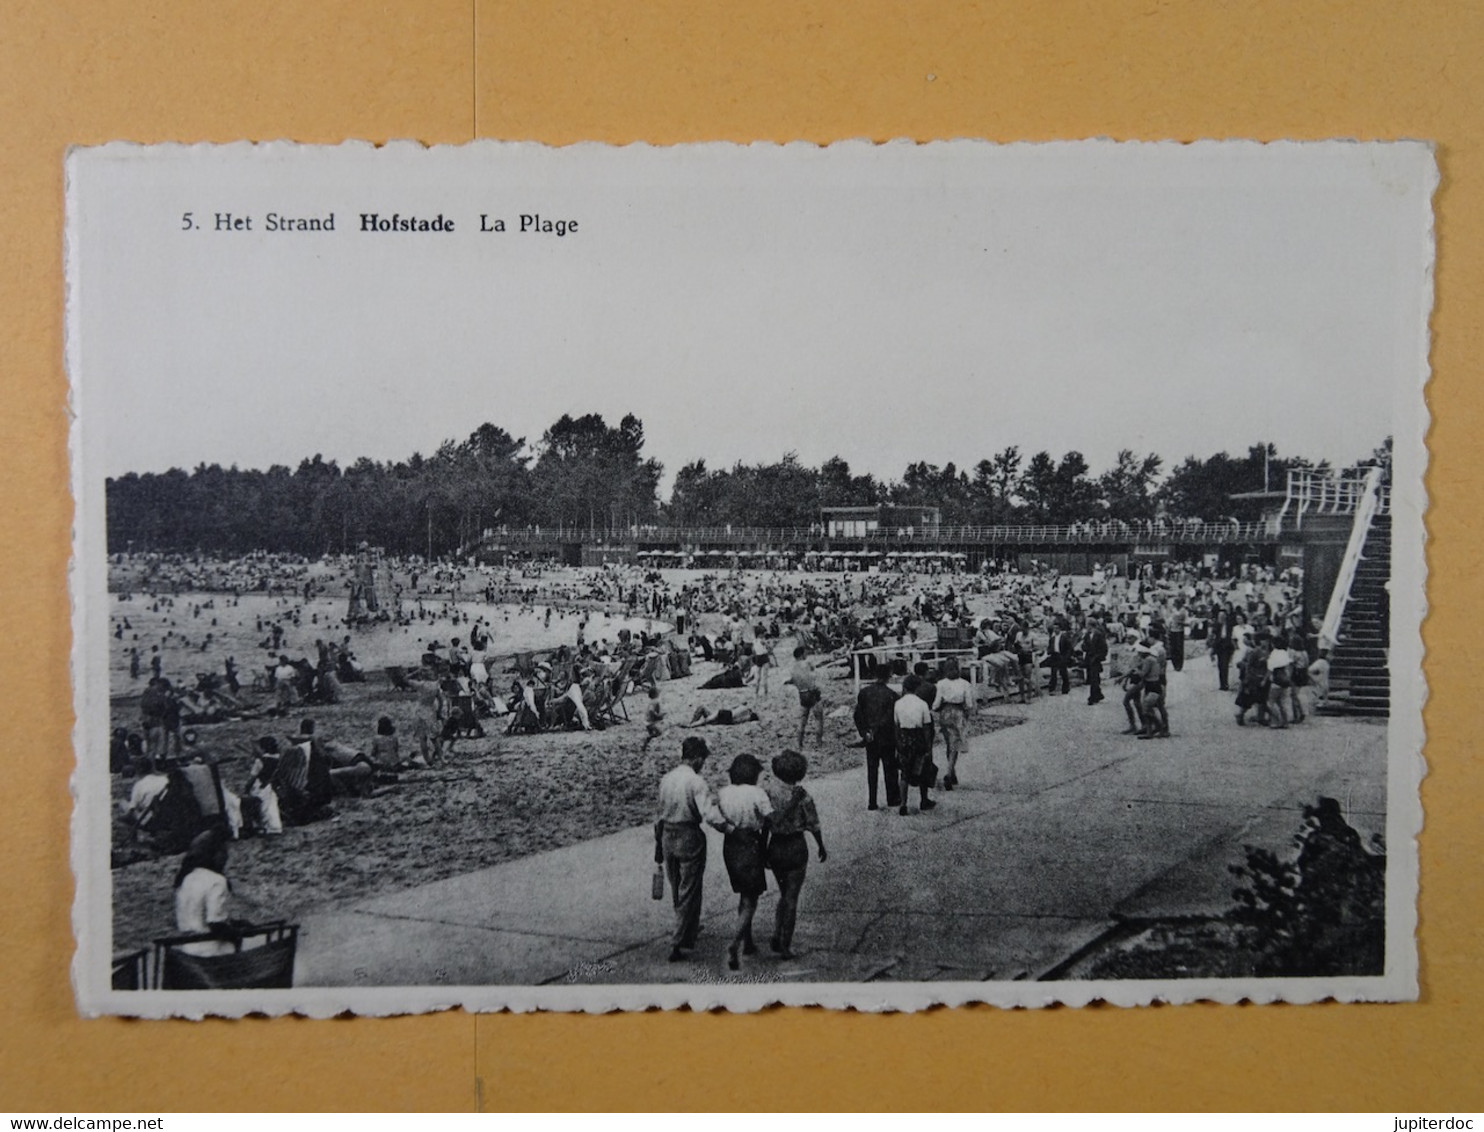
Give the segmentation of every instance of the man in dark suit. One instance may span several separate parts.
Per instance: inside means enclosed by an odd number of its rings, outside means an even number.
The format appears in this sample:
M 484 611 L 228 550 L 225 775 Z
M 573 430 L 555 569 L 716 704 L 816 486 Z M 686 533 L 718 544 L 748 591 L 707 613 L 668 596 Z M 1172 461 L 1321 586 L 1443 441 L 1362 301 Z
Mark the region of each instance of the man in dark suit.
M 1070 668 L 1073 661 L 1072 635 L 1066 618 L 1058 616 L 1055 620 L 1049 641 L 1048 656 L 1049 670 L 1046 690 L 1048 694 L 1055 694 L 1058 677 L 1060 681 L 1062 694 L 1070 694 Z
M 1086 631 L 1083 640 L 1083 653 L 1086 676 L 1089 689 L 1088 705 L 1093 705 L 1101 702 L 1104 698 L 1101 686 L 1102 669 L 1108 654 L 1108 646 L 1107 637 L 1102 624 L 1101 614 L 1095 612 L 1088 618 Z
M 894 705 L 898 697 L 887 684 L 891 670 L 884 663 L 876 669 L 873 680 L 860 689 L 854 714 L 854 722 L 865 744 L 868 781 L 868 809 L 878 810 L 878 768 L 885 773 L 887 806 L 892 807 L 900 805 L 899 782 L 899 769 L 895 751 Z

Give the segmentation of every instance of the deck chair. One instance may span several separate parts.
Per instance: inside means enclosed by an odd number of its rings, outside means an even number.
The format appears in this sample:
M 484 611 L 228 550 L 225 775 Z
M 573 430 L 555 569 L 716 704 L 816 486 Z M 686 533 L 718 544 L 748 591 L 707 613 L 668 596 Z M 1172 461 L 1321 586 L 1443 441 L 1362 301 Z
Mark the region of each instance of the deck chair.
M 229 828 L 225 798 L 216 764 L 189 763 L 172 767 L 168 773 L 168 785 L 138 817 L 134 832 L 155 848 L 165 852 L 182 851 L 197 834 L 214 827 Z
M 633 693 L 638 685 L 632 677 L 626 676 L 616 677 L 612 685 L 613 689 L 613 695 L 606 710 L 609 721 L 616 724 L 621 721 L 629 723 L 630 717 L 626 704 L 627 698 Z
M 634 677 L 634 684 L 639 685 L 646 685 L 655 681 L 656 672 L 659 667 L 661 658 L 657 652 L 645 656 L 637 666 L 637 671 Z
M 549 685 L 544 689 L 538 688 L 537 694 L 538 702 L 542 709 L 542 731 L 564 730 L 569 722 L 576 718 L 575 708 L 571 706 L 567 694 L 570 686 L 558 692 L 555 685 Z
M 574 659 L 569 658 L 560 662 L 553 662 L 546 682 L 551 685 L 564 688 L 572 682 L 575 666 Z
M 486 732 L 480 723 L 472 690 L 464 691 L 460 689 L 460 681 L 448 680 L 442 685 L 449 704 L 449 712 L 443 726 L 442 737 L 446 740 L 466 738 L 483 738 Z
M 114 957 L 112 963 L 112 972 L 111 987 L 115 990 L 148 990 L 148 964 L 149 948 L 142 948 L 136 951 Z
M 584 693 L 584 702 L 590 721 L 595 728 L 610 726 L 621 722 L 621 718 L 615 714 L 615 693 L 612 677 L 606 674 L 598 674 L 593 677 L 589 690 Z
M 534 713 L 522 694 L 511 713 L 506 729 L 506 735 L 537 733 L 546 730 L 546 712 L 547 689 L 538 686 L 534 690 L 536 709 Z
M 299 925 L 276 921 L 258 925 L 247 925 L 230 936 L 234 951 L 218 955 L 200 956 L 180 950 L 185 945 L 225 938 L 209 933 L 198 933 L 157 939 L 154 945 L 156 990 L 179 990 L 288 988 L 293 986 L 293 973 Z M 254 946 L 245 946 L 248 942 L 262 940 Z
M 282 816 L 286 824 L 299 825 L 328 815 L 333 792 L 330 763 L 316 743 L 311 743 L 307 755 L 301 745 L 291 745 L 282 754 L 272 777 L 272 785 L 278 797 Z

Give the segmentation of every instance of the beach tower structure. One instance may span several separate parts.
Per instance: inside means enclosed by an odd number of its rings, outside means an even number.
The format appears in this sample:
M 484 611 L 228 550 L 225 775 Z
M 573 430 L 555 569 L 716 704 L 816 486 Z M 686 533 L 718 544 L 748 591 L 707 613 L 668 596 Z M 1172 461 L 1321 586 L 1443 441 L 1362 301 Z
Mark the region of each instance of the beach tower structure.
M 377 614 L 381 608 L 378 590 L 375 559 L 366 555 L 358 564 L 357 571 L 362 593 L 362 598 L 367 614 Z
M 352 624 L 377 614 L 383 609 L 377 578 L 379 554 L 363 542 L 358 549 L 356 559 L 350 571 L 348 606 L 346 620 Z
M 1309 469 L 1289 469 L 1284 492 L 1249 493 L 1232 498 L 1261 498 L 1264 504 L 1263 521 L 1279 541 L 1279 560 L 1290 559 L 1302 564 L 1304 608 L 1319 619 L 1318 646 L 1330 654 L 1330 697 L 1318 710 L 1324 714 L 1389 717 L 1389 688 L 1391 540 L 1391 491 L 1385 468 L 1375 465 L 1340 471 Z

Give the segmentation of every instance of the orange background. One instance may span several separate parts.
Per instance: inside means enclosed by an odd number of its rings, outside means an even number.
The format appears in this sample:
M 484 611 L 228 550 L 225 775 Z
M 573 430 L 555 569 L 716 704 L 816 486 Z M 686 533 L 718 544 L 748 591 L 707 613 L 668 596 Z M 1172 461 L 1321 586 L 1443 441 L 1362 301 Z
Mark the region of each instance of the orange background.
M 0 485 L 0 766 L 0 1109 L 59 1111 L 302 1108 L 714 1107 L 1231 1108 L 1482 1109 L 1481 759 L 1474 740 L 1475 672 L 1481 497 L 1474 464 L 1484 402 L 1478 392 L 1484 259 L 1484 5 L 1416 0 L 882 2 L 600 3 L 595 0 L 251 0 L 5 0 L 0 10 Z M 1390 1006 L 1103 1008 L 1008 1012 L 984 1008 L 884 1017 L 791 1010 L 750 1017 L 706 1015 L 431 1017 L 313 1022 L 299 1019 L 150 1023 L 76 1018 L 70 988 L 68 565 L 69 544 L 62 288 L 63 154 L 68 143 L 175 140 L 406 138 L 448 143 L 486 136 L 550 142 L 936 138 L 1044 139 L 1091 137 L 1426 138 L 1438 142 L 1442 176 L 1431 412 L 1428 759 L 1421 909 L 1422 1001 Z

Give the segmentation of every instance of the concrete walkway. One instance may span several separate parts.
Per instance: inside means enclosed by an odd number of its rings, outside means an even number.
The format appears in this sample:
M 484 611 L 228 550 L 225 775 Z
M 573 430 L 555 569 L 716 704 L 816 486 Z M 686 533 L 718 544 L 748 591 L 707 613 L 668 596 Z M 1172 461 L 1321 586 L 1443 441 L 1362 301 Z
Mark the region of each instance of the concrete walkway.
M 1213 670 L 1200 657 L 1182 673 L 1171 673 L 1170 706 L 1174 739 L 1143 741 L 1119 734 L 1125 724 L 1115 690 L 1101 706 L 1087 706 L 1083 691 L 992 711 L 1026 717 L 1025 724 L 978 737 L 960 763 L 961 788 L 939 795 L 931 813 L 867 812 L 862 769 L 805 780 L 821 815 L 830 860 L 811 865 L 801 902 L 795 960 L 781 963 L 767 951 L 774 905 L 772 892 L 760 904 L 756 929 L 764 953 L 743 963 L 743 975 L 770 981 L 1009 980 L 1040 978 L 1110 929 L 1118 919 L 1217 913 L 1231 904 L 1228 865 L 1241 862 L 1243 843 L 1283 848 L 1300 824 L 1300 807 L 1322 794 L 1336 797 L 1364 838 L 1385 825 L 1386 730 L 1383 722 L 1320 718 L 1282 732 L 1234 725 L 1229 694 L 1216 691 Z M 531 985 L 557 982 L 656 983 L 712 981 L 724 974 L 735 904 L 722 866 L 719 834 L 711 834 L 703 934 L 690 962 L 668 963 L 671 903 L 651 901 L 652 830 L 645 826 L 307 917 L 302 922 L 298 985 Z

